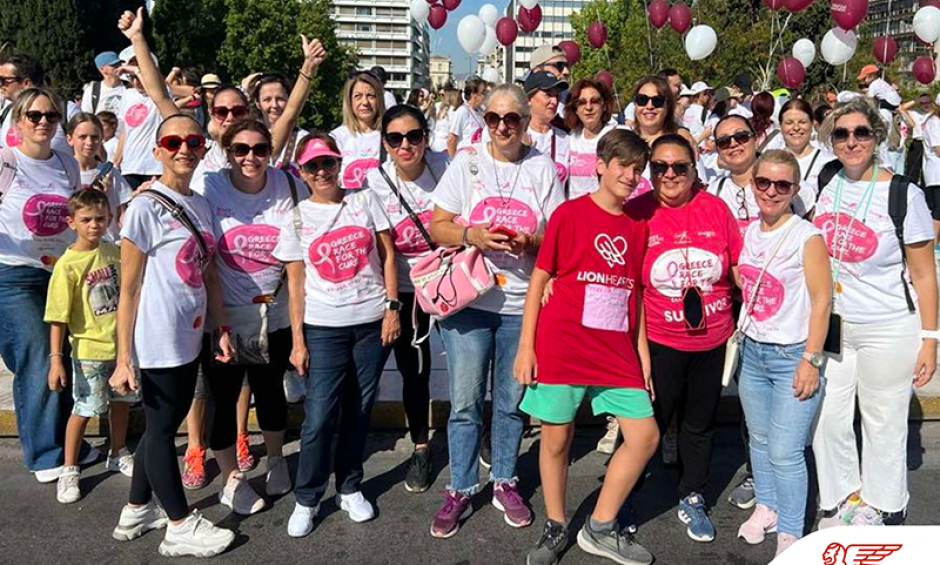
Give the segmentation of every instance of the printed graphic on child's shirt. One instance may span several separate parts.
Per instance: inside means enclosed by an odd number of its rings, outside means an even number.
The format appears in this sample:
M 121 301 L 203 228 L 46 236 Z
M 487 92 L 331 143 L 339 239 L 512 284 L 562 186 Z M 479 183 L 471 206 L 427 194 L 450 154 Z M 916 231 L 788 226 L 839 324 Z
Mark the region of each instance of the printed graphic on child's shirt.
M 815 218 L 814 223 L 823 233 L 830 256 L 846 263 L 858 263 L 873 257 L 877 251 L 879 243 L 877 234 L 863 222 L 848 215 L 826 213 Z
M 119 295 L 119 279 L 117 269 L 112 264 L 89 272 L 85 278 L 85 284 L 88 289 L 88 297 L 91 310 L 95 316 L 100 316 L 117 311 Z
M 249 273 L 255 273 L 278 263 L 272 257 L 272 253 L 277 244 L 280 230 L 276 227 L 266 224 L 255 224 L 251 225 L 240 225 L 224 232 L 219 242 L 219 252 L 224 262 L 234 270 Z
M 751 265 L 739 265 L 740 275 L 743 287 L 742 292 L 749 305 L 749 315 L 756 321 L 760 322 L 770 319 L 779 312 L 784 302 L 786 293 L 784 285 L 768 271 L 764 272 L 757 294 L 751 303 L 751 297 L 754 292 L 754 285 L 760 275 L 761 269 Z
M 67 229 L 67 198 L 61 195 L 49 194 L 35 194 L 28 199 L 23 208 L 22 216 L 24 224 L 31 233 L 39 237 L 49 237 L 61 233 Z
M 313 241 L 309 248 L 309 258 L 311 263 L 316 269 L 321 278 L 332 283 L 337 283 L 353 279 L 368 263 L 370 253 L 373 247 L 373 242 L 371 230 L 360 226 L 346 226 L 326 233 Z

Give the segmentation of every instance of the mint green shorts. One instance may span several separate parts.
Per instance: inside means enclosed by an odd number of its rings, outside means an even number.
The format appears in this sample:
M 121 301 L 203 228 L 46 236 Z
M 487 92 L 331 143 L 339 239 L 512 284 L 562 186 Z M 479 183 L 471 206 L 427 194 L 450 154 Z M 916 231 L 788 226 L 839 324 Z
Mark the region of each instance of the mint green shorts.
M 552 384 L 539 383 L 527 386 L 520 408 L 524 412 L 543 421 L 554 424 L 565 424 L 574 421 L 576 413 L 586 394 L 590 397 L 593 415 L 609 414 L 620 418 L 639 419 L 652 417 L 654 413 L 649 393 L 645 390 L 632 388 Z

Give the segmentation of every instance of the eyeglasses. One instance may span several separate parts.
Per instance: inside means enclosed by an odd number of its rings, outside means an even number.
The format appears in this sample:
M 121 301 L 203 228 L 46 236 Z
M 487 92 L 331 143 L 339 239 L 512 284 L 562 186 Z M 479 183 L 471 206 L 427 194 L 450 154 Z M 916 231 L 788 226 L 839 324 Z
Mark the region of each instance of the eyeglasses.
M 637 107 L 645 107 L 652 102 L 653 108 L 664 108 L 666 101 L 666 97 L 658 94 L 653 96 L 649 96 L 644 94 L 638 94 L 634 96 L 634 102 Z
M 569 68 L 568 62 L 554 62 L 552 63 L 547 63 L 543 66 L 555 68 L 560 74 Z
M 577 101 L 577 106 L 580 107 L 585 106 L 589 104 L 591 105 L 598 106 L 603 104 L 603 100 L 600 98 L 580 99 L 580 97 Z
M 507 113 L 502 116 L 494 112 L 487 112 L 483 117 L 486 125 L 491 129 L 495 129 L 499 127 L 500 122 L 504 123 L 509 130 L 517 130 L 520 128 L 523 118 L 518 113 L 512 112 Z
M 248 114 L 249 110 L 247 106 L 240 105 L 231 107 L 219 106 L 212 108 L 212 114 L 221 121 L 225 121 L 228 117 L 231 112 L 232 117 L 237 120 L 245 118 Z
M 753 180 L 755 186 L 760 192 L 766 192 L 772 184 L 779 195 L 789 195 L 795 185 L 793 182 L 785 180 L 774 180 L 764 177 L 755 177 Z
M 14 83 L 23 81 L 25 77 L 21 76 L 13 75 L 15 76 L 0 76 L 0 86 L 5 86 Z
M 385 135 L 385 140 L 389 146 L 398 149 L 406 138 L 410 145 L 415 146 L 422 144 L 426 139 L 426 132 L 421 129 L 413 129 L 403 134 L 399 132 L 387 132 Z
M 326 157 L 324 158 L 314 159 L 303 164 L 301 169 L 310 174 L 315 174 L 321 170 L 325 170 L 328 171 L 333 169 L 337 166 L 338 162 L 337 160 L 331 157 Z
M 715 138 L 716 146 L 721 150 L 728 149 L 733 141 L 739 145 L 742 145 L 746 143 L 755 136 L 752 132 L 744 130 L 739 130 L 732 134 L 720 136 Z
M 27 111 L 24 115 L 28 121 L 37 126 L 45 117 L 47 124 L 58 124 L 62 119 L 62 115 L 56 111 L 47 112 L 31 111 Z
M 844 143 L 848 141 L 850 135 L 853 135 L 856 141 L 861 142 L 866 142 L 872 140 L 874 136 L 872 128 L 865 126 L 858 126 L 853 130 L 843 127 L 839 127 L 832 129 L 831 138 L 832 143 Z
M 692 165 L 690 162 L 678 162 L 670 163 L 659 161 L 654 161 L 650 163 L 651 173 L 656 176 L 664 176 L 670 168 L 676 176 L 681 177 L 687 176 Z
M 184 144 L 192 151 L 204 150 L 206 141 L 204 136 L 195 134 L 191 134 L 184 137 L 175 135 L 164 136 L 159 140 L 158 145 L 162 148 L 173 153 L 178 152 Z
M 736 201 L 738 205 L 738 219 L 742 221 L 748 222 L 750 221 L 749 212 L 747 206 L 745 191 L 744 189 L 739 189 L 735 191 L 735 195 Z
M 244 157 L 251 153 L 253 153 L 255 157 L 264 158 L 268 157 L 271 152 L 271 146 L 266 143 L 261 143 L 253 145 L 249 145 L 244 143 L 232 143 L 229 149 L 235 157 Z

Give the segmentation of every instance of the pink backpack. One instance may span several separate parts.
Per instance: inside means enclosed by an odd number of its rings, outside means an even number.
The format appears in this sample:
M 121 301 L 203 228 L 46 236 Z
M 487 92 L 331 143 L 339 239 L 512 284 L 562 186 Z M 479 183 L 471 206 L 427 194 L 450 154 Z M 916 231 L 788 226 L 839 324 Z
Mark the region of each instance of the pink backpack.
M 438 248 L 412 267 L 410 277 L 415 289 L 415 296 L 423 311 L 431 315 L 440 318 L 445 318 L 467 307 L 494 286 L 495 278 L 486 263 L 482 252 L 474 247 Z

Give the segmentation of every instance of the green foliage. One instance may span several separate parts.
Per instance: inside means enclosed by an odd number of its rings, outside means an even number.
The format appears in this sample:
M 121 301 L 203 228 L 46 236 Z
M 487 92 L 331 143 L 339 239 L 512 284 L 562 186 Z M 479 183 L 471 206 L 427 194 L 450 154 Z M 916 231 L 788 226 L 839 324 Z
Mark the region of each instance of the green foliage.
M 329 0 L 307 0 L 302 3 L 298 23 L 298 33 L 305 33 L 310 40 L 317 38 L 321 40 L 328 55 L 313 79 L 310 95 L 303 117 L 302 125 L 308 128 L 328 129 L 338 126 L 342 121 L 342 91 L 348 71 L 357 66 L 357 54 L 353 49 L 339 45 L 336 35 L 336 24 L 331 18 L 331 8 Z
M 170 66 L 189 67 L 196 67 L 202 72 L 215 72 L 219 47 L 225 38 L 225 19 L 227 8 L 225 0 L 158 0 L 154 6 L 152 15 L 153 25 L 153 48 L 166 72 Z

